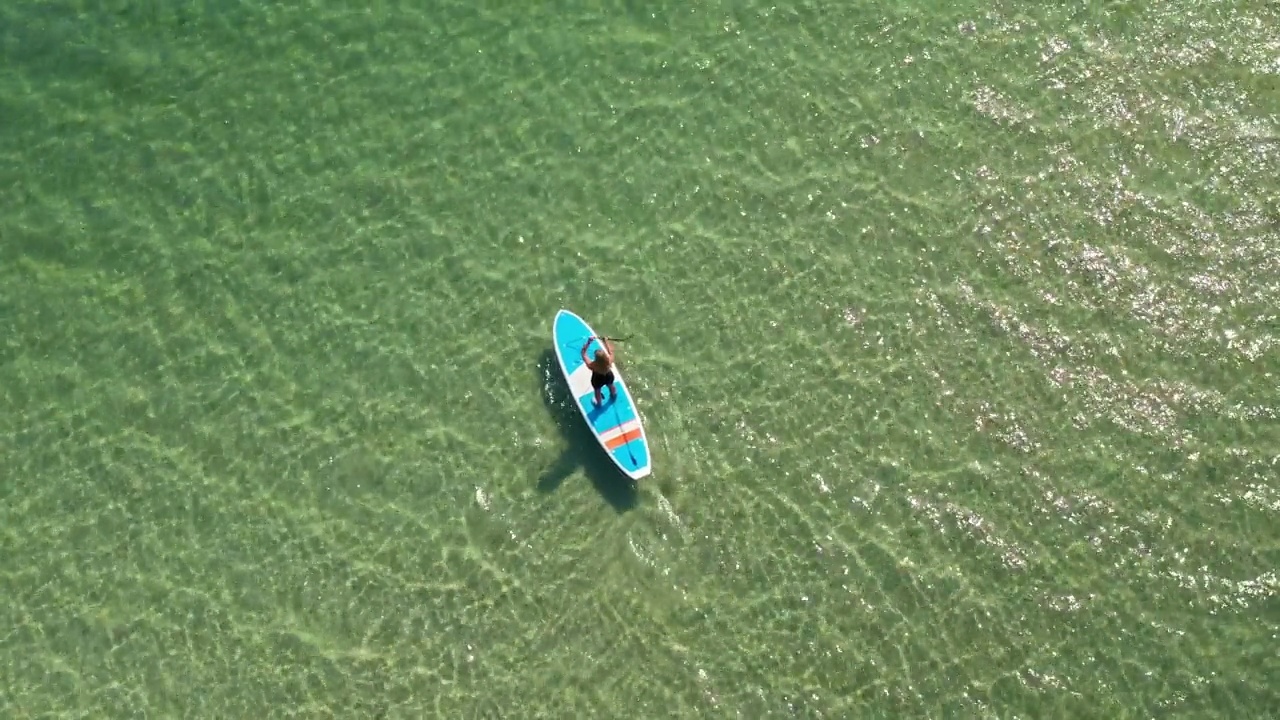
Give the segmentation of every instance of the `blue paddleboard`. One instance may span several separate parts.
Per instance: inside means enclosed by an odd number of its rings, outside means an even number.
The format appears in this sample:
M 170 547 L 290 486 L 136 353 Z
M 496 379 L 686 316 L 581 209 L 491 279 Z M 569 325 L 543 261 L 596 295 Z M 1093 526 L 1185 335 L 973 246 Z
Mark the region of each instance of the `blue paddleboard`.
M 553 341 L 558 362 L 567 382 L 573 401 L 585 419 L 595 438 L 618 467 L 629 477 L 637 480 L 651 474 L 651 465 L 648 441 L 632 396 L 627 387 L 618 368 L 614 367 L 616 399 L 611 400 L 608 387 L 602 388 L 602 402 L 598 407 L 594 402 L 594 392 L 591 386 L 591 371 L 582 358 L 582 345 L 597 334 L 586 322 L 569 310 L 561 309 L 555 317 L 553 325 Z M 592 340 L 586 351 L 589 358 L 602 346 L 599 340 Z

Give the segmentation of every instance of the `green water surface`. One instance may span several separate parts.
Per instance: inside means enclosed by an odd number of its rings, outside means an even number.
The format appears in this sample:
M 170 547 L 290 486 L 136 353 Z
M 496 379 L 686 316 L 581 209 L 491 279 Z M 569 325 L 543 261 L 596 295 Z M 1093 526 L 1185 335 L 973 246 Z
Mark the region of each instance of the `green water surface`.
M 1065 2 L 335 2 L 10 0 L 0 17 L 0 718 L 1260 718 L 1280 716 L 1280 424 L 1280 10 L 1261 1 Z M 618 350 L 653 443 L 655 474 L 633 486 L 612 470 L 568 404 L 550 358 L 550 319 L 563 306 L 628 342 Z

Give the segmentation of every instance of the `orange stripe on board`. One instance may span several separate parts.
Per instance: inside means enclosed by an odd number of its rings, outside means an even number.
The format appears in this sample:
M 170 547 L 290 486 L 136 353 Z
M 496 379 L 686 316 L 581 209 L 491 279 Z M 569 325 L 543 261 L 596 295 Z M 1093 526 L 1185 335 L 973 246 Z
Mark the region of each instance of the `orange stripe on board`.
M 631 441 L 638 439 L 642 437 L 642 430 L 638 428 L 623 433 L 613 437 L 606 441 L 606 447 L 610 450 L 620 447 Z

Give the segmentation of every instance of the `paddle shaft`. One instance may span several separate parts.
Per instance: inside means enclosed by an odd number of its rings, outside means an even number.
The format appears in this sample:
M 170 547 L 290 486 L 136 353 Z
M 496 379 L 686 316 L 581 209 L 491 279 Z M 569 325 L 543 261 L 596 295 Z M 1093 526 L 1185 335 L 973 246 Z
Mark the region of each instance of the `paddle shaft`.
M 599 340 L 611 342 L 628 342 L 633 336 L 630 335 L 625 337 L 620 338 L 601 336 L 592 336 L 587 338 L 588 343 L 592 340 Z

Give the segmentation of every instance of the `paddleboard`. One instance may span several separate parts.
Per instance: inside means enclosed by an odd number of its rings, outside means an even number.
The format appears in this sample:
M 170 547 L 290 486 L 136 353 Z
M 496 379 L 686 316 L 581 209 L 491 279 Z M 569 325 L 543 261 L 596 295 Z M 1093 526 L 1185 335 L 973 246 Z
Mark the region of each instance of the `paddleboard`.
M 582 349 L 588 338 L 593 338 L 597 334 L 583 319 L 567 309 L 562 309 L 556 314 L 553 324 L 553 341 L 556 356 L 569 388 L 571 397 L 597 441 L 621 471 L 629 477 L 637 480 L 649 475 L 652 469 L 648 442 L 633 397 L 625 383 L 619 368 L 614 367 L 616 398 L 611 400 L 608 387 L 601 388 L 602 400 L 598 407 L 594 401 L 594 391 L 591 385 L 591 371 L 582 358 Z M 590 358 L 602 345 L 600 340 L 593 339 L 586 351 Z

